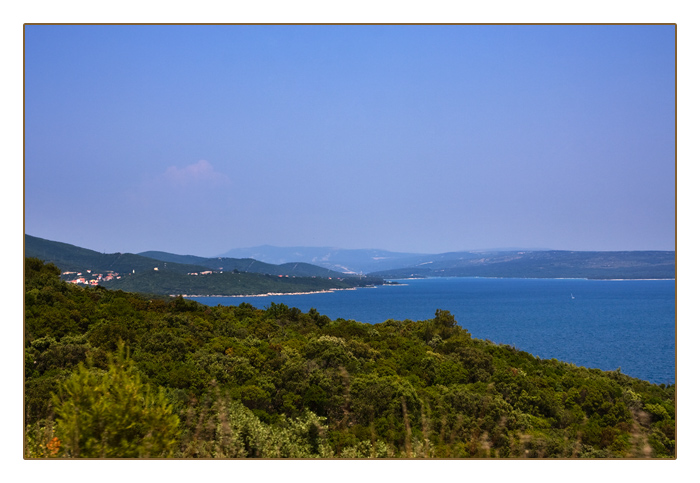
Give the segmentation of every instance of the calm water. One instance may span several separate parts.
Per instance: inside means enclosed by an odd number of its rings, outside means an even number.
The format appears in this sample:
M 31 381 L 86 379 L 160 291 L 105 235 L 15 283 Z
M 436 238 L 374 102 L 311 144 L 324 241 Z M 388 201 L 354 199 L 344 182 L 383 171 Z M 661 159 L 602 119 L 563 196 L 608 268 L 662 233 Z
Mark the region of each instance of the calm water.
M 561 279 L 433 278 L 414 280 L 400 280 L 401 286 L 385 286 L 330 293 L 260 297 L 206 297 L 193 299 L 208 305 L 236 305 L 246 302 L 260 308 L 267 308 L 271 302 L 281 303 L 307 311 L 312 307 L 333 319 L 342 318 L 377 324 L 388 319 L 424 320 L 433 317 L 436 309 L 449 310 L 462 327 L 466 328 L 474 337 L 512 345 L 542 358 L 553 358 L 583 366 L 611 370 L 620 367 L 623 373 L 656 383 L 675 383 L 675 280 L 605 281 Z

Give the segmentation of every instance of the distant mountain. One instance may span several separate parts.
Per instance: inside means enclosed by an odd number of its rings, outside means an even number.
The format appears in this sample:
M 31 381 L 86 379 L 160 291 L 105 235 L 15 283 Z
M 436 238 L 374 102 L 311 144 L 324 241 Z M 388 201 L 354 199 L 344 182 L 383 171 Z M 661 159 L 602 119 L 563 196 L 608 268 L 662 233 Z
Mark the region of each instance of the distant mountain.
M 675 278 L 675 251 L 588 252 L 535 249 L 516 249 L 476 250 L 430 254 L 405 253 L 373 249 L 343 249 L 327 247 L 278 247 L 265 245 L 256 247 L 235 249 L 226 252 L 225 256 L 248 257 L 271 263 L 305 262 L 345 273 L 359 273 L 386 278 L 465 276 L 528 278 L 621 278 L 628 279 L 651 278 Z M 190 263 L 201 263 L 201 261 L 186 260 Z
M 222 257 L 251 258 L 273 264 L 282 264 L 296 262 L 308 263 L 344 273 L 359 273 L 408 266 L 420 262 L 425 255 L 413 253 L 405 253 L 374 249 L 344 249 L 328 247 L 279 247 L 265 245 L 256 247 L 232 249 L 221 255 Z
M 447 253 L 433 256 L 411 266 L 371 272 L 370 276 L 386 278 L 444 277 L 456 276 L 469 277 L 537 278 L 635 279 L 675 279 L 676 268 L 674 251 L 632 251 L 610 252 L 556 251 L 544 251 L 480 252 L 465 252 Z

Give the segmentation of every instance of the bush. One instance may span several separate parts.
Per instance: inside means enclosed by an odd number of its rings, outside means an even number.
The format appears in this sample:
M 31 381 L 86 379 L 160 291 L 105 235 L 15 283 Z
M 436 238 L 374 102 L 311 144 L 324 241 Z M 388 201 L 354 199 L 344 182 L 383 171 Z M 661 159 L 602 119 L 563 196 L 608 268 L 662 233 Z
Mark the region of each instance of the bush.
M 179 418 L 173 414 L 162 389 L 154 393 L 148 385 L 143 383 L 132 362 L 127 356 L 124 345 L 120 344 L 118 352 L 111 358 L 107 372 L 80 364 L 76 372 L 60 385 L 58 395 L 54 395 L 53 402 L 56 408 L 56 435 L 60 443 L 61 455 L 69 457 L 108 458 L 166 457 L 171 455 L 179 438 Z

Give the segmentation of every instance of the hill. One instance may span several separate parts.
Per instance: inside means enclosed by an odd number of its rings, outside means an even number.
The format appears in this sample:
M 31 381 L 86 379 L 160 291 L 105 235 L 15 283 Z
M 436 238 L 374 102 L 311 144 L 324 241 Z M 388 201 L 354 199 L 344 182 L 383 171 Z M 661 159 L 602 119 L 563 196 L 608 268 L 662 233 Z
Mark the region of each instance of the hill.
M 303 277 L 323 277 L 344 278 L 349 275 L 332 270 L 303 262 L 275 264 L 262 262 L 252 258 L 233 258 L 225 257 L 207 258 L 190 255 L 178 255 L 160 251 L 146 251 L 138 254 L 146 257 L 162 261 L 201 266 L 214 270 L 227 271 L 237 270 L 241 272 Z
M 275 303 L 263 311 L 249 305 L 208 307 L 182 298 L 163 300 L 97 287 L 80 287 L 60 281 L 58 268 L 35 259 L 25 259 L 24 417 L 26 458 L 74 457 L 293 458 L 676 458 L 676 387 L 634 379 L 619 372 L 583 368 L 555 360 L 544 360 L 512 347 L 473 338 L 447 311 L 437 309 L 434 318 L 420 321 L 390 320 L 374 325 L 343 319 L 332 320 L 312 309 L 307 313 Z
M 219 259 L 208 259 L 200 257 L 175 255 L 162 252 L 147 252 L 160 258 L 125 253 L 105 254 L 68 244 L 25 235 L 25 256 L 32 257 L 55 264 L 63 273 L 63 279 L 83 284 L 101 285 L 117 290 L 165 295 L 251 295 L 271 293 L 292 293 L 331 290 L 382 284 L 384 280 L 373 277 L 353 277 L 310 265 L 297 263 L 279 266 L 262 263 L 252 259 L 242 260 L 225 258 Z
M 231 296 L 279 293 L 294 293 L 317 292 L 368 286 L 382 284 L 384 280 L 367 277 L 351 277 L 341 278 L 319 277 L 294 277 L 255 273 L 239 273 L 206 271 L 191 275 L 179 273 L 166 269 L 145 271 L 100 283 L 104 287 L 115 290 L 167 295 L 180 295 Z
M 150 258 L 128 253 L 115 253 L 107 254 L 61 242 L 52 241 L 25 234 L 25 257 L 34 257 L 54 264 L 63 271 L 85 272 L 89 270 L 93 272 L 109 272 L 126 273 L 146 271 L 151 271 L 155 268 L 163 269 L 167 266 L 161 261 Z M 189 264 L 171 264 L 167 267 L 172 271 L 180 273 L 186 273 L 208 269 L 206 267 Z
M 446 277 L 454 276 L 467 277 L 539 278 L 635 279 L 675 279 L 675 252 L 669 251 L 580 252 L 574 251 L 551 251 L 476 252 L 448 253 L 424 258 L 423 262 L 407 267 L 371 272 L 370 276 L 386 278 Z

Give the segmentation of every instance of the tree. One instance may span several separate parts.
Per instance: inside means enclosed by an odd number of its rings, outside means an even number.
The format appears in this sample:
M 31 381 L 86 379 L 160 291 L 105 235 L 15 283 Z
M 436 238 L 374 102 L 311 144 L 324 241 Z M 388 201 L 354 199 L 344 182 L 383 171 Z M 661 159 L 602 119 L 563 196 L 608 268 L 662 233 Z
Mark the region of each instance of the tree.
M 174 415 L 162 389 L 155 393 L 148 384 L 143 383 L 133 363 L 128 357 L 123 343 L 119 343 L 118 351 L 110 359 L 107 371 L 80 364 L 76 372 L 60 385 L 58 394 L 52 398 L 56 409 L 56 435 L 60 443 L 62 455 L 70 457 L 107 458 L 170 457 L 179 438 L 179 418 Z

